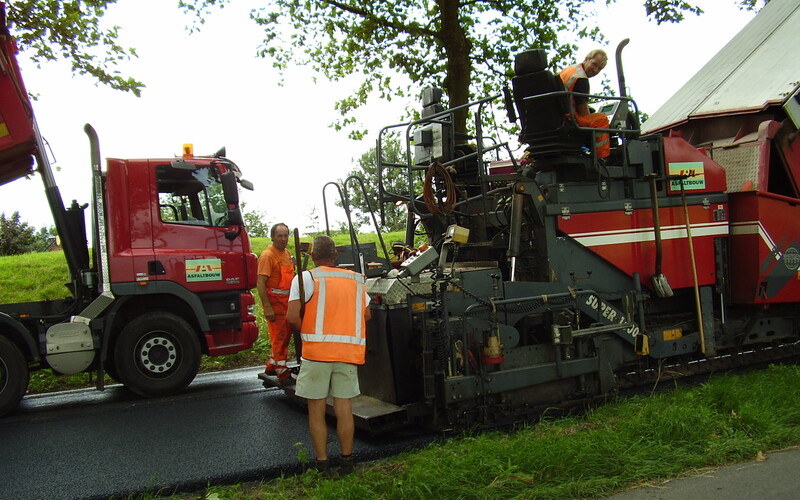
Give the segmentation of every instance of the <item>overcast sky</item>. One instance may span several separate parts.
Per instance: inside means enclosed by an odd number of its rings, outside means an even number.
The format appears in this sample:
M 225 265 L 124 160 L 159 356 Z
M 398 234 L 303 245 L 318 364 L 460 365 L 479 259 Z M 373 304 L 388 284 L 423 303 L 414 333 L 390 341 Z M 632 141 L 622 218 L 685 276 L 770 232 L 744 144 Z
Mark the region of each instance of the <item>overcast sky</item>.
M 21 70 L 28 91 L 40 97 L 33 103 L 40 129 L 51 147 L 58 170 L 55 175 L 66 205 L 76 198 L 80 204 L 90 201 L 89 146 L 82 125 L 90 122 L 98 132 L 102 157 L 170 157 L 180 154 L 182 143 L 193 143 L 196 154 L 211 154 L 225 145 L 228 157 L 239 165 L 245 177 L 254 183 L 256 191 L 242 193 L 248 209 L 264 212 L 268 223 L 283 221 L 302 230 L 308 226 L 308 218 L 314 207 L 322 218 L 322 186 L 346 175 L 360 155 L 373 146 L 380 126 L 397 123 L 407 102 L 371 102 L 358 118 L 371 132 L 363 141 L 355 142 L 328 127 L 336 118 L 333 102 L 349 94 L 355 83 L 313 82 L 313 74 L 306 68 L 293 69 L 285 75 L 285 87 L 278 86 L 278 76 L 271 63 L 255 56 L 262 32 L 246 16 L 251 2 L 236 2 L 211 16 L 201 32 L 189 35 L 184 27 L 192 20 L 161 0 L 122 0 L 108 9 L 107 23 L 121 26 L 122 46 L 135 46 L 140 57 L 119 67 L 123 75 L 135 77 L 147 85 L 141 98 L 97 85 L 88 77 L 72 76 L 65 63 L 46 63 L 40 70 L 20 53 Z M 623 54 L 627 87 L 641 109 L 652 114 L 755 15 L 738 9 L 735 0 L 696 0 L 706 13 L 678 24 L 658 26 L 645 20 L 643 0 L 618 0 L 610 9 L 601 11 L 598 22 L 610 43 L 607 49 L 612 59 L 600 77 L 608 77 L 616 88 L 616 71 L 612 56 L 617 43 L 626 37 L 631 40 Z M 19 211 L 23 220 L 36 227 L 53 225 L 39 175 L 0 187 L 0 213 Z M 342 219 L 331 201 L 333 194 L 328 193 L 330 216 Z M 581 48 L 581 55 L 594 47 L 588 45 Z

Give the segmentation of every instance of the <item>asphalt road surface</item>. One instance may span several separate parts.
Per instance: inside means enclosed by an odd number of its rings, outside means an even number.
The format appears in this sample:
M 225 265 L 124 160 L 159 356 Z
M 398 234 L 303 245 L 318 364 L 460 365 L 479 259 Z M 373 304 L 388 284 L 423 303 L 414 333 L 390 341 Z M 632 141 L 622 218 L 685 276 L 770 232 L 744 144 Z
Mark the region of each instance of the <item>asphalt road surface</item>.
M 120 386 L 113 386 L 102 392 L 91 389 L 25 397 L 17 410 L 0 420 L 0 500 L 109 498 L 145 492 L 197 491 L 211 484 L 227 484 L 273 478 L 283 473 L 291 474 L 302 470 L 298 457 L 304 453 L 313 457 L 304 409 L 276 389 L 265 389 L 256 375 L 264 368 L 256 367 L 213 374 L 200 375 L 184 393 L 170 398 L 139 399 Z M 432 440 L 434 436 L 405 431 L 377 437 L 357 432 L 354 454 L 359 462 L 390 456 Z M 331 455 L 336 456 L 339 452 L 331 426 Z
M 800 482 L 797 478 L 797 473 L 800 468 L 800 447 L 793 447 L 785 450 L 768 453 L 761 459 L 717 468 L 706 468 L 676 479 L 654 481 L 649 485 L 620 493 L 606 498 L 606 500 L 682 500 L 691 499 L 748 500 L 797 500 L 800 496 Z

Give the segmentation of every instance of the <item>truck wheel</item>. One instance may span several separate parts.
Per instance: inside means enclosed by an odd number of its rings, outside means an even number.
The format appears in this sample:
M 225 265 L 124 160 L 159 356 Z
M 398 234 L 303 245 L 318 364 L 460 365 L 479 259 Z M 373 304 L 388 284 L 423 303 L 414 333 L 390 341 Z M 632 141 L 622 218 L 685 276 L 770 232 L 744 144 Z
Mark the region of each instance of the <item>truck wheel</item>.
M 199 341 L 192 327 L 182 317 L 166 312 L 158 311 L 145 314 L 134 319 L 123 328 L 115 344 L 114 353 L 114 370 L 123 384 L 136 394 L 147 397 L 170 395 L 180 391 L 191 383 L 199 369 L 201 353 Z
M 26 360 L 17 346 L 5 337 L 0 336 L 0 416 L 4 415 L 15 408 L 24 395 L 27 389 L 29 381 L 29 374 Z

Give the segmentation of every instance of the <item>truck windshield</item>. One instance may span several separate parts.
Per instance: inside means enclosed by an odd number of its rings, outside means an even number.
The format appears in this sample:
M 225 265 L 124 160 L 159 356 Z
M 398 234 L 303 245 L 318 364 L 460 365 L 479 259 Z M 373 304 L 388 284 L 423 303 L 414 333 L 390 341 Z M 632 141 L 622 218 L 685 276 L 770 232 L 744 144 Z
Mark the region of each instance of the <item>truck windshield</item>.
M 213 167 L 199 167 L 192 170 L 175 168 L 169 165 L 160 165 L 156 169 L 159 197 L 160 219 L 166 223 L 227 227 L 227 206 L 224 199 L 222 186 L 218 172 Z

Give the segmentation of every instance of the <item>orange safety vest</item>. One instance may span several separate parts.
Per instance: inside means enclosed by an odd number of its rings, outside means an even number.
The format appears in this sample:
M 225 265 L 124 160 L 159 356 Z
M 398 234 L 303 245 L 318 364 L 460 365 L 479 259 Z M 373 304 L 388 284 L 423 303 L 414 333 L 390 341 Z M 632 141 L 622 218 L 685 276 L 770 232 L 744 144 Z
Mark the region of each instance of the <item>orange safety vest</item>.
M 303 358 L 315 361 L 332 362 L 343 362 L 360 365 L 365 363 L 366 343 L 366 324 L 365 313 L 368 304 L 364 279 L 361 275 L 352 271 L 324 266 L 310 270 L 314 283 L 314 292 L 311 298 L 306 304 L 301 324 L 302 352 Z
M 579 78 L 588 78 L 588 77 L 583 69 L 580 65 L 570 65 L 561 71 L 559 75 L 564 85 L 566 90 L 572 92 L 575 84 Z
M 279 303 L 284 305 L 284 311 L 280 314 L 285 314 L 285 307 L 288 303 L 289 291 L 294 274 L 294 266 L 290 255 L 286 250 L 279 252 L 274 246 L 270 245 L 262 254 L 261 258 L 269 261 L 270 265 L 270 274 L 266 283 L 268 297 L 271 304 Z M 259 270 L 261 272 L 263 263 L 260 262 Z

